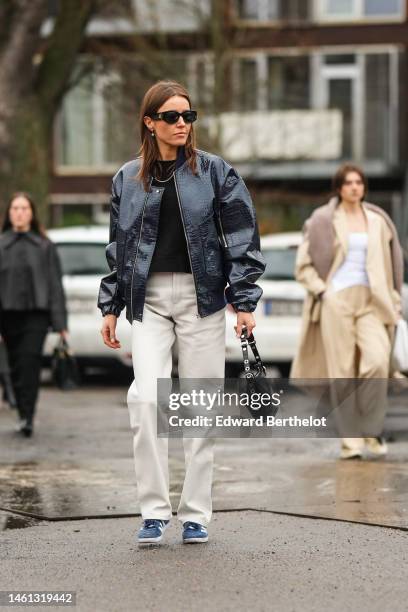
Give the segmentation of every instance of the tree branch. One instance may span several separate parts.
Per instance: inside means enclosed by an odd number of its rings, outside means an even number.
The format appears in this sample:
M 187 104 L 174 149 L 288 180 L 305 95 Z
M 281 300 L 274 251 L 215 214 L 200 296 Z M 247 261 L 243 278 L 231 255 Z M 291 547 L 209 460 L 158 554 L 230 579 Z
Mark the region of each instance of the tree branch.
M 88 23 L 96 8 L 96 0 L 61 0 L 59 12 L 39 69 L 36 84 L 36 91 L 42 103 L 52 114 L 58 106 L 64 93 L 77 57 L 83 41 L 84 32 Z
M 12 0 L 0 0 L 0 49 L 4 47 L 9 38 L 12 23 L 16 13 L 16 2 Z
M 3 51 L 0 56 L 0 93 L 7 93 L 8 89 L 12 90 L 16 95 L 20 95 L 29 90 L 36 69 L 33 63 L 33 57 L 37 51 L 40 43 L 40 34 L 41 26 L 47 14 L 47 0 L 1 0 L 0 17 L 6 20 L 6 23 L 2 22 L 2 30 L 7 29 L 7 45 L 3 45 Z

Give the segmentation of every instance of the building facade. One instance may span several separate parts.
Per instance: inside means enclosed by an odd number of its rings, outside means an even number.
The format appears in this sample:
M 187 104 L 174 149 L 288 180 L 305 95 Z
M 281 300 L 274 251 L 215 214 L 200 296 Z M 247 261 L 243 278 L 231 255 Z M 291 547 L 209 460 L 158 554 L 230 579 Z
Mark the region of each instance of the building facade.
M 90 23 L 86 44 L 78 66 L 78 81 L 67 95 L 55 126 L 54 167 L 51 202 L 53 224 L 103 219 L 108 207 L 111 176 L 122 163 L 138 153 L 138 104 L 146 87 L 159 78 L 174 77 L 188 86 L 199 112 L 199 146 L 219 152 L 241 172 L 252 192 L 263 232 L 298 229 L 313 207 L 325 201 L 330 191 L 330 178 L 341 161 L 351 160 L 364 166 L 370 180 L 370 198 L 392 213 L 404 237 L 408 234 L 407 157 L 408 128 L 406 117 L 408 72 L 408 0 L 152 0 L 128 0 L 118 14 L 102 15 Z

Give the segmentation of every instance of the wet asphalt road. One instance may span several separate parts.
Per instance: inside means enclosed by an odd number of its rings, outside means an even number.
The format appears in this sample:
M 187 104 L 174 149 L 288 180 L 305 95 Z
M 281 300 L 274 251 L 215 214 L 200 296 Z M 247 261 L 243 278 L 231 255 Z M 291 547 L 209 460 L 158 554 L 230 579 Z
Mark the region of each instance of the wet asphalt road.
M 136 520 L 131 518 L 54 523 L 46 523 L 36 527 L 2 532 L 0 552 L 2 589 L 61 590 L 77 591 L 77 609 L 83 612 L 182 611 L 215 611 L 338 612 L 348 610 L 365 612 L 406 611 L 407 589 L 407 536 L 399 531 L 353 524 L 279 516 L 255 512 L 216 513 L 211 528 L 211 541 L 206 545 L 181 545 L 180 530 L 175 521 L 166 533 L 165 544 L 148 549 L 139 550 L 135 543 Z
M 182 546 L 176 517 L 167 533 L 164 546 L 139 551 L 134 541 L 140 518 L 122 516 L 138 513 L 124 386 L 108 388 L 89 386 L 68 395 L 47 387 L 42 390 L 35 435 L 30 441 L 13 434 L 14 414 L 8 410 L 0 410 L 0 505 L 16 512 L 0 512 L 0 589 L 73 590 L 77 592 L 77 609 L 91 612 L 146 610 L 285 610 L 302 611 L 323 610 L 407 610 L 407 531 L 348 522 L 359 521 L 408 527 L 407 481 L 407 442 L 397 436 L 386 461 L 364 461 L 356 465 L 337 461 L 338 441 L 305 439 L 257 439 L 219 440 L 215 467 L 214 500 L 215 511 L 208 545 Z M 175 505 L 179 496 L 183 464 L 181 450 L 175 441 L 171 458 L 172 496 Z M 393 402 L 390 424 L 396 432 L 405 426 L 406 400 Z M 19 515 L 19 511 L 63 521 L 37 520 Z M 341 521 L 284 515 L 279 512 L 303 515 L 345 519 Z M 73 520 L 85 516 L 114 517 Z

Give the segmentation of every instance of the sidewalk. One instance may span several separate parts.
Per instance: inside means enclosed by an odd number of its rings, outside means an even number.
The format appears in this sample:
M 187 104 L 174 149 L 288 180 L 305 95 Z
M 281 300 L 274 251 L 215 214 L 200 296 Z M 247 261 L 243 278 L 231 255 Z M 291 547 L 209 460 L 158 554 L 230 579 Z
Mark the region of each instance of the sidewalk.
M 406 584 L 406 533 L 402 530 L 328 519 L 333 518 L 408 528 L 407 443 L 401 440 L 391 444 L 388 461 L 337 462 L 338 440 L 288 439 L 254 439 L 218 440 L 214 488 L 214 513 L 208 546 L 182 546 L 176 518 L 167 533 L 164 546 L 139 551 L 134 539 L 141 519 L 131 516 L 138 513 L 132 458 L 132 447 L 124 389 L 88 388 L 66 394 L 47 388 L 42 390 L 36 434 L 28 441 L 12 433 L 14 413 L 0 410 L 0 507 L 9 509 L 0 513 L 1 590 L 77 590 L 77 609 L 94 612 L 150 610 L 286 610 L 305 612 L 316 610 L 405 610 L 408 591 Z M 177 504 L 183 472 L 183 459 L 179 441 L 171 441 L 172 503 Z M 391 425 L 405 421 L 405 406 L 393 405 Z
M 405 611 L 407 595 L 406 575 L 407 557 L 406 534 L 398 531 L 330 521 L 303 519 L 253 512 L 216 513 L 211 526 L 211 540 L 208 545 L 184 546 L 180 543 L 180 530 L 175 521 L 166 533 L 164 546 L 139 551 L 135 541 L 138 519 L 115 519 L 49 523 L 16 531 L 4 531 L 1 538 L 1 589 L 6 590 L 73 590 L 77 592 L 77 610 L 81 612 L 186 611 L 294 611 L 298 612 L 358 610 L 362 612 Z

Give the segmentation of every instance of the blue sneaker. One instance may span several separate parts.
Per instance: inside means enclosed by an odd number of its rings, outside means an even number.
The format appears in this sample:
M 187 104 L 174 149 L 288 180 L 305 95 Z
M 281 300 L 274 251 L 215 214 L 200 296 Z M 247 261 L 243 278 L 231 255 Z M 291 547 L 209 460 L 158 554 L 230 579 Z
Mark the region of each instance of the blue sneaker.
M 169 524 L 169 520 L 149 519 L 143 520 L 143 524 L 139 531 L 138 536 L 138 543 L 141 544 L 157 543 L 161 541 L 164 533 Z
M 204 543 L 208 541 L 208 532 L 206 528 L 202 525 L 198 523 L 188 521 L 183 524 L 183 533 L 182 535 L 184 544 L 193 543 Z

